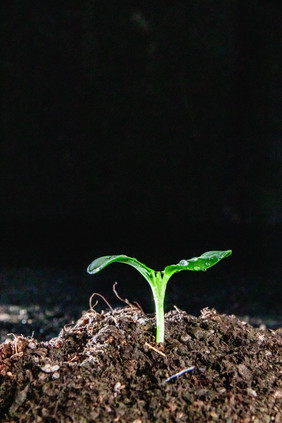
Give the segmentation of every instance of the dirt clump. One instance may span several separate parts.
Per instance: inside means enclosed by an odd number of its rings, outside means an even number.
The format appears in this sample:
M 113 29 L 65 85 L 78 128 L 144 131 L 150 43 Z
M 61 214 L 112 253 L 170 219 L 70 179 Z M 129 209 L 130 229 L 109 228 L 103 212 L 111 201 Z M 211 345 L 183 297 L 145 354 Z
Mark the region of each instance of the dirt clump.
M 176 308 L 165 315 L 166 328 L 165 345 L 155 344 L 155 318 L 146 315 L 138 308 L 126 307 L 112 312 L 86 312 L 74 325 L 66 325 L 57 337 L 47 342 L 38 342 L 32 338 L 16 336 L 0 345 L 0 421 L 4 423 L 19 422 L 67 422 L 83 423 L 90 422 L 118 422 L 122 423 L 167 422 L 228 422 L 280 423 L 282 416 L 281 408 L 282 394 L 281 367 L 281 330 L 257 329 L 233 316 L 222 315 L 206 307 L 198 318 Z M 172 376 L 190 367 L 195 368 L 167 381 Z

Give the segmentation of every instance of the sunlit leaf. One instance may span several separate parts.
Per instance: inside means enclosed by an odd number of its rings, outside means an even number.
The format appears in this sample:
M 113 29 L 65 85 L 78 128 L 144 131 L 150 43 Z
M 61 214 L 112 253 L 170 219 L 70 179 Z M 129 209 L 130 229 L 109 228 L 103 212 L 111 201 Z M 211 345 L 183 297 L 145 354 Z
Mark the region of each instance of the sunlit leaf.
M 228 257 L 233 252 L 230 250 L 223 251 L 211 251 L 204 253 L 200 256 L 189 259 L 182 259 L 178 264 L 174 265 L 167 266 L 164 271 L 165 277 L 169 277 L 173 274 L 177 272 L 185 270 L 196 271 L 204 271 L 218 263 L 221 259 Z
M 151 283 L 154 277 L 154 271 L 145 265 L 141 263 L 136 259 L 123 254 L 115 255 L 103 256 L 96 259 L 89 265 L 87 269 L 88 273 L 93 274 L 97 273 L 112 263 L 124 263 L 129 265 L 133 267 L 137 270 Z

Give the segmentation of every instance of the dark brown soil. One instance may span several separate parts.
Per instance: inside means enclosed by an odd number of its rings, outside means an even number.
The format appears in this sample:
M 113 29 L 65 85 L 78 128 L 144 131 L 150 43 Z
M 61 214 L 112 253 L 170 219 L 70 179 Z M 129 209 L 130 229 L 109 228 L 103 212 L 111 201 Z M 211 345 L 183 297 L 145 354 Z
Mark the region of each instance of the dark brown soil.
M 47 342 L 38 342 L 34 339 L 18 336 L 0 345 L 0 414 L 2 423 L 21 422 L 129 422 L 133 423 L 156 422 L 229 422 L 280 423 L 282 414 L 281 409 L 282 390 L 281 371 L 281 330 L 257 329 L 233 316 L 221 315 L 214 310 L 204 309 L 198 318 L 176 309 L 166 314 L 166 339 L 164 345 L 155 345 L 155 319 L 146 315 L 138 309 L 128 307 L 105 313 L 87 312 L 73 325 L 65 326 L 59 336 Z M 193 370 L 167 381 L 169 377 L 191 366 L 196 366 Z

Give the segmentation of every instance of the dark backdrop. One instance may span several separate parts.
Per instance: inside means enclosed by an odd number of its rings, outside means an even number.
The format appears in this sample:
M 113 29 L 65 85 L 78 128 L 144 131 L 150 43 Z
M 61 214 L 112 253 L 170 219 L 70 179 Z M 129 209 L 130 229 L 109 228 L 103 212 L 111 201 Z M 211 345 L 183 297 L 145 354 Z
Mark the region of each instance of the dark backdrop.
M 278 288 L 279 236 L 281 225 L 281 176 L 279 86 L 279 26 L 281 7 L 274 1 L 205 0 L 201 1 L 86 1 L 7 2 L 2 11 L 2 97 L 3 101 L 1 155 L 1 265 L 13 267 L 30 266 L 75 267 L 83 272 L 91 260 L 100 255 L 122 253 L 134 256 L 156 269 L 212 249 L 233 249 L 233 255 L 220 265 L 227 275 L 250 274 L 271 277 L 275 296 Z M 233 279 L 227 282 L 236 286 L 237 280 Z

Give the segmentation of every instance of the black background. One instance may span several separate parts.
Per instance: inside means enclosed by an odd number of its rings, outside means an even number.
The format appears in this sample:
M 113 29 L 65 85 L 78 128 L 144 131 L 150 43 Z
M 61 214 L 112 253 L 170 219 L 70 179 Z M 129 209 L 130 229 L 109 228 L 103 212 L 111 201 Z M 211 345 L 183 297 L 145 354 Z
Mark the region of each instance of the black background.
M 281 157 L 279 91 L 280 50 L 279 43 L 281 7 L 274 1 L 163 1 L 85 1 L 78 2 L 7 2 L 2 13 L 2 97 L 3 101 L 1 155 L 1 266 L 7 268 L 36 267 L 74 269 L 84 276 L 86 266 L 97 256 L 121 253 L 134 256 L 156 270 L 185 258 L 189 258 L 214 249 L 232 249 L 234 254 L 211 271 L 231 287 L 251 285 L 263 297 L 270 288 L 273 295 L 269 307 L 278 299 L 278 270 L 280 261 L 281 197 Z M 127 269 L 122 277 L 133 278 L 135 271 Z M 195 284 L 207 283 L 205 273 Z M 115 277 L 116 265 L 107 273 Z

